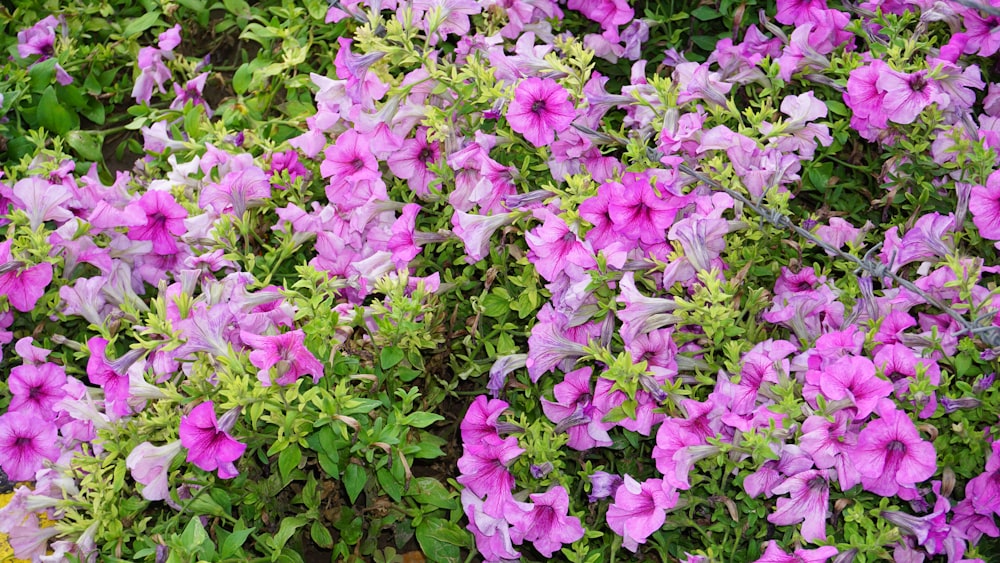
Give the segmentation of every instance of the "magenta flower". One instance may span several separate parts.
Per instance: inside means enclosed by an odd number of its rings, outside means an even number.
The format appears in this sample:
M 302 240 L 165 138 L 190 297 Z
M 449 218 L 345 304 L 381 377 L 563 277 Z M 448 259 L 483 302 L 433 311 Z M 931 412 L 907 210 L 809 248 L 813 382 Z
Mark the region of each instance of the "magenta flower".
M 883 399 L 875 409 L 880 418 L 871 422 L 861 432 L 852 456 L 854 463 L 862 477 L 862 483 L 865 489 L 883 496 L 893 496 L 902 488 L 908 488 L 933 476 L 936 469 L 936 452 L 932 444 L 921 439 L 915 426 L 906 413 L 897 409 L 891 400 Z
M 463 443 L 472 444 L 481 443 L 491 439 L 499 439 L 499 417 L 510 405 L 504 401 L 496 399 L 490 400 L 484 395 L 480 395 L 473 401 L 460 425 L 460 430 Z
M 31 312 L 38 301 L 43 295 L 53 276 L 53 269 L 51 263 L 45 262 L 29 267 L 23 262 L 14 260 L 11 254 L 12 240 L 7 240 L 0 244 L 0 295 L 6 295 L 9 305 L 21 312 Z
M 353 129 L 349 129 L 340 135 L 334 144 L 325 149 L 325 158 L 321 165 L 321 175 L 325 178 L 330 178 L 330 185 L 336 185 L 346 182 L 352 184 L 365 180 L 374 180 L 380 178 L 377 161 L 370 148 L 368 138 L 360 134 Z
M 67 381 L 66 374 L 62 367 L 55 364 L 47 362 L 39 365 L 33 365 L 25 364 L 12 369 L 8 381 L 9 391 L 13 395 L 7 412 L 21 412 L 44 419 L 50 419 L 54 417 L 53 406 L 66 395 L 62 387 Z
M 838 551 L 836 547 L 832 546 L 825 546 L 814 549 L 796 549 L 793 554 L 789 554 L 781 549 L 777 541 L 772 540 L 767 543 L 765 551 L 762 556 L 755 563 L 824 563 L 831 557 L 837 555 Z
M 530 250 L 528 258 L 535 266 L 539 274 L 547 281 L 553 281 L 563 273 L 570 265 L 587 268 L 596 266 L 596 262 L 590 249 L 578 239 L 576 235 L 559 216 L 545 211 L 544 218 L 544 223 L 524 235 Z
M 567 446 L 577 450 L 586 450 L 595 447 L 608 447 L 613 443 L 607 431 L 615 424 L 602 422 L 592 403 L 591 379 L 592 368 L 584 367 L 565 374 L 563 382 L 554 385 L 553 392 L 556 402 L 541 398 L 542 409 L 548 419 L 557 424 L 557 431 L 566 431 L 570 437 Z
M 607 211 L 616 232 L 632 241 L 640 241 L 645 244 L 654 244 L 666 240 L 666 230 L 672 225 L 679 208 L 673 202 L 658 195 L 651 184 L 651 178 L 646 174 L 626 173 L 616 192 L 609 202 Z M 662 185 L 658 191 L 664 192 Z
M 8 412 L 0 417 L 0 465 L 12 481 L 24 481 L 33 480 L 36 472 L 42 468 L 45 460 L 54 461 L 60 456 L 60 449 L 57 444 L 57 429 L 51 419 L 44 419 L 22 412 Z
M 183 221 L 188 215 L 187 211 L 180 205 L 176 201 L 170 193 L 162 190 L 149 190 L 141 196 L 138 202 L 146 215 L 145 225 L 130 228 L 127 235 L 130 240 L 139 241 L 151 241 L 153 245 L 153 252 L 159 255 L 175 255 L 178 249 L 175 237 L 182 235 L 187 231 Z
M 428 186 L 434 175 L 430 170 L 429 166 L 438 163 L 441 157 L 440 145 L 437 141 L 429 142 L 426 138 L 427 129 L 421 128 L 417 133 L 415 138 L 405 140 L 401 149 L 391 154 L 387 160 L 390 170 L 398 177 L 407 180 L 410 188 L 419 196 L 424 197 L 430 194 Z
M 567 91 L 553 79 L 532 77 L 521 82 L 515 90 L 514 100 L 508 106 L 507 119 L 512 129 L 521 134 L 536 147 L 546 146 L 554 141 L 556 133 L 564 131 L 569 127 L 575 116 L 575 109 Z
M 279 385 L 288 385 L 295 382 L 304 375 L 311 375 L 315 384 L 324 375 L 323 366 L 304 345 L 305 334 L 301 329 L 277 335 L 257 335 L 241 330 L 240 338 L 243 342 L 254 349 L 249 356 L 252 364 L 259 369 L 258 379 L 264 387 L 272 385 L 272 376 L 271 369 L 274 368 L 274 381 Z
M 948 104 L 949 100 L 948 96 L 942 92 L 936 82 L 932 79 L 927 77 L 927 71 L 923 70 L 910 74 L 889 70 L 880 74 L 876 82 L 877 88 L 884 93 L 883 106 L 888 119 L 893 122 L 901 124 L 908 124 L 913 123 L 918 115 L 932 103 L 937 103 L 943 106 Z
M 892 383 L 876 376 L 875 364 L 869 358 L 854 356 L 845 356 L 825 367 L 819 375 L 819 387 L 824 396 L 830 400 L 849 400 L 857 410 L 857 417 L 862 419 L 871 414 L 879 400 L 889 396 L 893 390 Z
M 168 444 L 157 447 L 148 442 L 141 443 L 131 451 L 126 460 L 126 465 L 136 482 L 144 485 L 141 495 L 147 500 L 153 501 L 170 499 L 168 479 L 169 469 L 172 461 L 181 450 L 182 444 L 178 439 Z
M 992 240 L 1000 240 L 1000 169 L 990 174 L 985 186 L 979 185 L 973 186 L 969 204 L 969 210 L 972 214 L 974 223 L 982 237 Z
M 826 540 L 826 524 L 829 500 L 829 487 L 828 472 L 824 470 L 810 470 L 795 474 L 773 488 L 772 492 L 776 494 L 791 493 L 789 498 L 782 497 L 777 500 L 777 510 L 767 518 L 769 522 L 779 525 L 788 525 L 803 522 L 801 532 L 803 539 L 810 542 Z
M 518 446 L 516 438 L 512 436 L 505 439 L 488 439 L 478 444 L 465 443 L 464 454 L 457 462 L 458 468 L 461 474 L 456 480 L 480 498 L 490 495 L 499 495 L 505 492 L 509 494 L 515 483 L 513 475 L 507 470 L 507 466 L 517 457 L 526 451 Z
M 87 364 L 87 370 L 89 381 L 96 385 L 100 385 L 104 390 L 106 404 L 109 411 L 119 416 L 124 416 L 130 411 L 126 401 L 131 397 L 127 369 L 144 352 L 140 349 L 131 351 L 118 360 L 113 362 L 108 360 L 105 352 L 109 342 L 101 337 L 93 337 L 86 342 L 91 354 Z
M 11 190 L 13 196 L 11 200 L 15 207 L 24 211 L 29 219 L 29 224 L 32 229 L 36 229 L 45 222 L 51 221 L 62 223 L 74 217 L 72 212 L 64 206 L 72 200 L 73 195 L 69 188 L 59 183 L 54 184 L 40 177 L 35 176 L 23 179 L 14 184 Z
M 573 543 L 583 537 L 584 530 L 578 517 L 568 515 L 569 498 L 565 488 L 557 485 L 545 493 L 529 495 L 534 507 L 529 512 L 511 511 L 509 520 L 513 527 L 511 533 L 512 541 L 519 544 L 526 540 L 530 541 L 543 556 L 549 558 L 565 544 Z
M 229 414 L 238 411 L 230 411 L 221 422 L 217 420 L 212 400 L 200 404 L 182 418 L 179 429 L 181 444 L 188 449 L 187 461 L 206 471 L 218 471 L 219 478 L 228 479 L 239 474 L 233 462 L 243 454 L 247 446 L 239 442 L 228 433 L 235 421 L 235 415 Z
M 672 509 L 679 499 L 679 494 L 660 479 L 649 479 L 640 484 L 630 476 L 626 474 L 622 485 L 618 487 L 615 496 L 615 501 L 609 508 L 606 515 L 608 524 L 613 531 L 623 537 L 623 547 L 633 552 L 664 524 L 667 510 Z
M 461 493 L 461 500 L 464 511 L 469 522 L 467 529 L 474 534 L 477 551 L 487 561 L 516 560 L 521 556 L 513 547 L 510 527 L 505 515 L 502 503 L 493 501 L 485 502 L 468 489 L 463 489 Z

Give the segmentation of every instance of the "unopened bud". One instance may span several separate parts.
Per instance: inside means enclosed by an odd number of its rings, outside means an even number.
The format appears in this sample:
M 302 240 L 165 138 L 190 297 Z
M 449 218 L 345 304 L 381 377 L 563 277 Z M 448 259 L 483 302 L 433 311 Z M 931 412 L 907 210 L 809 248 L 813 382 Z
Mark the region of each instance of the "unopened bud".
M 954 471 L 950 466 L 946 466 L 943 471 L 942 477 L 941 496 L 949 497 L 953 491 L 956 484 L 956 475 Z

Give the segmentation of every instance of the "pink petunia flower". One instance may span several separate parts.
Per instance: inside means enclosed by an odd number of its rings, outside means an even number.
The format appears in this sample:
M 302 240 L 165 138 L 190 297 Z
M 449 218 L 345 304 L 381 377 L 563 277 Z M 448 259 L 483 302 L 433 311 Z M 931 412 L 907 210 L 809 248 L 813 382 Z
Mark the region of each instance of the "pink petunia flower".
M 613 443 L 607 431 L 615 425 L 601 421 L 592 403 L 591 379 L 592 368 L 584 367 L 565 374 L 563 382 L 555 385 L 552 391 L 557 402 L 541 398 L 542 408 L 547 418 L 557 424 L 557 431 L 566 431 L 570 437 L 567 446 L 577 450 L 586 450 L 596 447 L 608 447 Z
M 500 494 L 505 492 L 509 493 L 515 482 L 513 475 L 508 471 L 507 466 L 517 457 L 526 451 L 519 447 L 516 437 L 511 436 L 505 439 L 496 438 L 487 440 L 478 444 L 466 443 L 463 456 L 458 460 L 457 465 L 461 475 L 457 478 L 458 482 L 467 488 L 480 498 Z
M 575 116 L 575 109 L 567 91 L 554 80 L 531 77 L 520 83 L 515 91 L 514 99 L 508 106 L 507 119 L 512 129 L 521 134 L 536 147 L 546 146 L 554 142 L 555 134 L 567 130 Z
M 892 383 L 876 376 L 875 364 L 869 358 L 854 356 L 845 356 L 828 365 L 820 372 L 809 371 L 817 374 L 819 389 L 827 399 L 833 401 L 848 399 L 857 410 L 857 416 L 862 419 L 871 414 L 879 400 L 889 396 L 893 390 Z
M 790 493 L 790 498 L 778 498 L 776 511 L 767 518 L 769 522 L 779 525 L 789 525 L 803 522 L 801 533 L 805 541 L 822 541 L 826 539 L 826 524 L 829 500 L 829 478 L 827 470 L 809 470 L 795 474 L 773 488 L 772 492 L 776 494 Z
M 871 422 L 861 431 L 852 458 L 862 477 L 862 484 L 866 490 L 884 496 L 893 496 L 902 488 L 910 487 L 931 477 L 936 469 L 936 452 L 932 444 L 921 439 L 915 426 L 906 413 L 897 409 L 891 400 L 883 398 L 875 409 L 880 418 Z
M 209 208 L 218 213 L 231 213 L 237 217 L 242 217 L 245 211 L 270 197 L 271 187 L 269 179 L 263 170 L 255 166 L 245 168 L 228 172 L 219 183 L 209 183 L 202 191 L 198 204 L 203 208 Z
M 979 185 L 973 186 L 969 204 L 969 210 L 973 216 L 973 221 L 979 232 L 980 236 L 992 240 L 1000 240 L 1000 169 L 990 174 L 985 186 Z
M 876 83 L 878 89 L 886 94 L 883 99 L 883 105 L 888 119 L 894 123 L 905 124 L 913 123 L 917 117 L 925 108 L 934 103 L 944 106 L 950 102 L 948 96 L 942 92 L 936 81 L 927 76 L 927 71 L 923 70 L 910 74 L 899 72 L 890 69 L 878 76 Z
M 838 551 L 836 547 L 832 546 L 825 546 L 814 549 L 796 549 L 793 554 L 789 554 L 783 550 L 775 540 L 771 540 L 767 544 L 765 551 L 755 563 L 824 563 L 831 557 L 837 555 Z
M 437 164 L 441 157 L 440 143 L 436 141 L 429 142 L 426 137 L 427 131 L 424 127 L 417 131 L 416 138 L 405 140 L 401 149 L 392 153 L 387 159 L 387 163 L 390 169 L 397 177 L 407 180 L 410 188 L 420 197 L 430 196 L 429 185 L 434 176 L 428 166 Z
M 616 490 L 614 503 L 609 507 L 606 516 L 609 527 L 617 534 L 623 538 L 623 547 L 633 552 L 664 524 L 667 510 L 672 509 L 679 499 L 679 494 L 660 479 L 648 479 L 640 484 L 626 473 L 623 484 Z
M 54 417 L 53 406 L 66 395 L 62 388 L 67 380 L 65 372 L 62 367 L 53 363 L 48 362 L 38 365 L 25 364 L 12 369 L 8 381 L 9 391 L 13 395 L 7 412 L 21 412 L 44 419 L 50 419 Z
M 510 511 L 509 521 L 512 525 L 511 535 L 512 541 L 519 544 L 529 540 L 543 556 L 549 558 L 565 544 L 573 543 L 583 537 L 584 530 L 578 517 L 568 515 L 569 503 L 568 492 L 561 486 L 557 485 L 545 493 L 531 494 L 530 498 L 533 503 L 531 510 L 526 513 L 519 511 Z
M 353 129 L 349 129 L 340 135 L 335 143 L 325 149 L 325 157 L 320 169 L 322 177 L 330 179 L 330 186 L 344 183 L 355 184 L 364 180 L 374 180 L 380 178 L 377 161 L 370 147 L 368 138 Z M 330 196 L 331 201 L 336 199 Z
M 52 421 L 25 413 L 9 412 L 0 417 L 0 465 L 12 481 L 24 481 L 33 480 L 36 472 L 42 468 L 45 460 L 54 461 L 60 456 L 60 449 L 57 444 L 57 428 Z
M 207 401 L 198 405 L 182 418 L 179 429 L 181 444 L 188 449 L 187 461 L 206 471 L 218 471 L 219 478 L 228 479 L 239 474 L 233 462 L 243 454 L 247 446 L 234 439 L 229 433 L 236 416 L 231 414 L 238 411 L 230 411 L 221 422 L 217 420 L 213 401 Z
M 251 363 L 260 370 L 257 376 L 262 385 L 266 387 L 272 384 L 272 367 L 275 375 L 273 382 L 279 385 L 288 385 L 294 383 L 304 375 L 311 375 L 315 384 L 323 375 L 323 366 L 304 345 L 305 334 L 301 329 L 276 335 L 259 335 L 244 331 L 240 332 L 240 339 L 246 344 L 254 349 L 249 356 Z
M 45 262 L 28 267 L 24 262 L 13 260 L 11 253 L 12 240 L 6 240 L 0 244 L 0 295 L 6 295 L 9 305 L 20 312 L 31 312 L 53 278 L 53 269 L 51 263 Z
M 184 224 L 184 219 L 188 217 L 187 211 L 180 205 L 176 201 L 170 193 L 159 190 L 149 190 L 141 196 L 138 203 L 146 215 L 145 225 L 130 228 L 127 235 L 130 240 L 139 241 L 151 241 L 153 245 L 153 252 L 160 255 L 174 255 L 179 251 L 175 238 L 184 234 L 187 230 Z
M 90 382 L 103 388 L 108 412 L 122 417 L 130 412 L 126 401 L 131 397 L 127 369 L 145 352 L 140 349 L 130 351 L 117 360 L 109 361 L 106 356 L 106 349 L 109 342 L 101 337 L 93 337 L 86 342 L 91 354 L 87 364 L 87 373 Z

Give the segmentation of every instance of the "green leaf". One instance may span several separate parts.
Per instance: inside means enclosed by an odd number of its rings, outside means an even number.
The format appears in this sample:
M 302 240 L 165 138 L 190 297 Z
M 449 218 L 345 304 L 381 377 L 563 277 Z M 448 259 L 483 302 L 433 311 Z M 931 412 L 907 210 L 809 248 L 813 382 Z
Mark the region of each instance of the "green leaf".
M 363 467 L 354 463 L 349 463 L 344 471 L 343 481 L 352 505 L 356 501 L 360 493 L 363 489 L 368 480 L 368 476 Z
M 59 135 L 65 135 L 66 133 L 79 127 L 79 118 L 77 114 L 68 110 L 60 104 L 55 91 L 50 85 L 44 91 L 37 107 L 37 117 L 39 125 Z
M 382 349 L 380 353 L 380 364 L 383 369 L 387 370 L 397 365 L 404 358 L 404 352 L 396 346 L 389 346 Z
M 438 481 L 431 477 L 417 477 L 411 481 L 408 496 L 420 504 L 433 506 L 448 510 L 459 508 L 457 499 L 452 498 L 448 490 Z
M 390 471 L 385 468 L 380 468 L 376 474 L 379 483 L 384 491 L 397 503 L 401 501 L 403 493 L 403 485 Z
M 105 106 L 97 100 L 92 99 L 88 105 L 79 110 L 82 115 L 97 125 L 104 125 L 106 118 Z
M 220 555 L 224 558 L 233 556 L 239 553 L 246 540 L 253 532 L 257 528 L 249 528 L 247 529 L 237 530 L 231 533 L 225 540 L 222 546 Z
M 249 4 L 243 0 L 223 0 L 223 4 L 228 11 L 239 17 L 250 19 L 252 15 Z
M 434 413 L 424 412 L 413 412 L 405 418 L 403 423 L 409 426 L 417 428 L 424 428 L 438 421 L 444 420 L 443 416 Z
M 282 548 L 297 530 L 309 522 L 309 519 L 303 516 L 285 517 L 281 522 L 278 532 L 274 536 L 274 541 L 277 548 Z
M 691 15 L 695 18 L 701 21 L 709 21 L 720 18 L 721 14 L 715 9 L 706 5 L 702 5 L 692 11 Z
M 468 545 L 468 534 L 464 532 L 455 524 L 440 518 L 426 518 L 416 529 L 415 534 L 422 551 L 428 560 L 438 562 L 458 562 L 460 558 L 460 547 Z
M 98 162 L 103 161 L 103 146 L 104 134 L 99 132 L 75 130 L 66 134 L 66 141 L 82 158 L 89 161 Z
M 195 546 L 199 545 L 204 541 L 209 539 L 209 536 L 201 523 L 201 518 L 193 517 L 189 522 L 180 538 L 185 545 L 190 546 Z
M 510 301 L 495 293 L 491 293 L 482 299 L 483 312 L 486 316 L 495 318 L 500 317 L 508 313 L 510 309 Z
M 47 87 L 51 85 L 53 81 L 55 73 L 55 66 L 58 61 L 54 57 L 35 64 L 28 70 L 29 80 L 29 87 L 32 92 L 41 92 Z
M 160 12 L 154 10 L 143 15 L 131 21 L 122 32 L 123 37 L 128 38 L 143 32 L 150 28 L 158 22 L 160 14 Z
M 232 85 L 234 90 L 238 95 L 242 95 L 246 93 L 250 85 L 253 76 L 253 72 L 250 66 L 250 63 L 244 63 L 235 72 L 232 79 Z
M 278 460 L 279 471 L 283 481 L 288 482 L 290 473 L 296 469 L 302 458 L 301 450 L 298 444 L 293 443 L 280 453 Z
M 333 540 L 332 535 L 328 529 L 319 521 L 314 521 L 311 527 L 310 534 L 313 541 L 321 548 L 328 549 L 333 546 Z

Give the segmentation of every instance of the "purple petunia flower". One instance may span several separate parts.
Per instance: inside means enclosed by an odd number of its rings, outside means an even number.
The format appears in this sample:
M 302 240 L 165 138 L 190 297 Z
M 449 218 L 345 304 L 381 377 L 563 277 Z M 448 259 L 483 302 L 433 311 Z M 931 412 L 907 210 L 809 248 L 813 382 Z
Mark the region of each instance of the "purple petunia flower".
M 530 512 L 510 511 L 509 521 L 512 525 L 511 535 L 512 541 L 519 544 L 525 541 L 531 541 L 537 550 L 545 557 L 550 557 L 565 544 L 573 543 L 583 537 L 584 530 L 578 517 L 568 515 L 569 503 L 568 493 L 563 487 L 557 485 L 545 493 L 529 495 L 533 505 Z
M 8 412 L 0 417 L 0 465 L 12 481 L 26 481 L 34 479 L 36 471 L 42 468 L 45 460 L 54 461 L 60 456 L 60 449 L 57 444 L 57 428 L 52 421 L 21 412 Z
M 873 421 L 859 434 L 857 446 L 852 453 L 853 460 L 862 477 L 862 483 L 865 489 L 883 496 L 893 496 L 902 488 L 910 487 L 931 477 L 936 469 L 936 452 L 932 444 L 921 439 L 915 426 L 906 413 L 897 409 L 891 400 L 883 398 L 875 409 L 880 418 Z
M 777 510 L 767 518 L 769 522 L 780 525 L 788 525 L 803 522 L 801 532 L 803 539 L 810 542 L 826 540 L 826 524 L 829 500 L 829 479 L 827 470 L 808 470 L 791 476 L 771 490 L 776 494 L 791 493 L 789 498 L 782 497 L 777 500 Z
M 767 544 L 765 551 L 762 556 L 755 563 L 824 563 L 839 552 L 835 546 L 825 546 L 815 549 L 796 549 L 793 554 L 789 554 L 783 550 L 775 540 L 771 540 Z
M 130 240 L 139 241 L 151 241 L 153 245 L 153 252 L 160 255 L 173 255 L 177 253 L 178 249 L 175 237 L 182 235 L 187 231 L 183 221 L 188 215 L 187 211 L 180 205 L 176 201 L 170 193 L 158 190 L 150 190 L 143 194 L 139 199 L 138 203 L 146 215 L 145 225 L 130 228 L 127 235 Z
M 514 100 L 508 105 L 507 120 L 514 131 L 521 134 L 537 148 L 551 144 L 555 138 L 555 134 L 564 131 L 569 127 L 575 116 L 575 109 L 567 91 L 554 80 L 532 77 L 521 82 L 515 90 Z
M 304 375 L 311 375 L 315 384 L 323 375 L 323 366 L 304 345 L 305 333 L 300 329 L 277 335 L 257 335 L 241 330 L 240 338 L 243 342 L 254 349 L 249 355 L 251 363 L 260 370 L 257 376 L 262 385 L 266 387 L 272 384 L 271 368 L 274 368 L 275 375 L 274 382 L 280 385 L 288 385 L 294 383 Z
M 217 420 L 212 400 L 200 404 L 182 418 L 179 429 L 181 444 L 188 449 L 187 461 L 206 471 L 218 471 L 219 478 L 226 479 L 234 477 L 239 473 L 233 462 L 243 454 L 247 446 L 233 438 L 228 432 L 235 421 L 235 416 L 226 415 L 221 422 Z
M 52 363 L 47 362 L 39 365 L 33 365 L 25 364 L 12 369 L 8 381 L 9 391 L 13 395 L 7 412 L 21 412 L 44 419 L 50 419 L 54 417 L 53 406 L 66 395 L 62 387 L 67 381 L 66 374 L 62 367 Z
M 513 475 L 507 470 L 507 466 L 517 457 L 526 451 L 519 447 L 516 438 L 512 436 L 505 439 L 496 438 L 487 440 L 478 444 L 466 443 L 464 455 L 458 460 L 457 464 L 461 474 L 456 480 L 480 498 L 510 492 L 515 482 Z
M 623 547 L 633 552 L 637 551 L 639 544 L 645 543 L 646 539 L 664 524 L 666 517 L 666 511 L 674 507 L 679 499 L 679 493 L 660 479 L 648 479 L 641 484 L 626 474 L 622 485 L 617 489 L 614 502 L 609 508 L 606 516 L 609 527 L 616 533 L 623 537 Z

